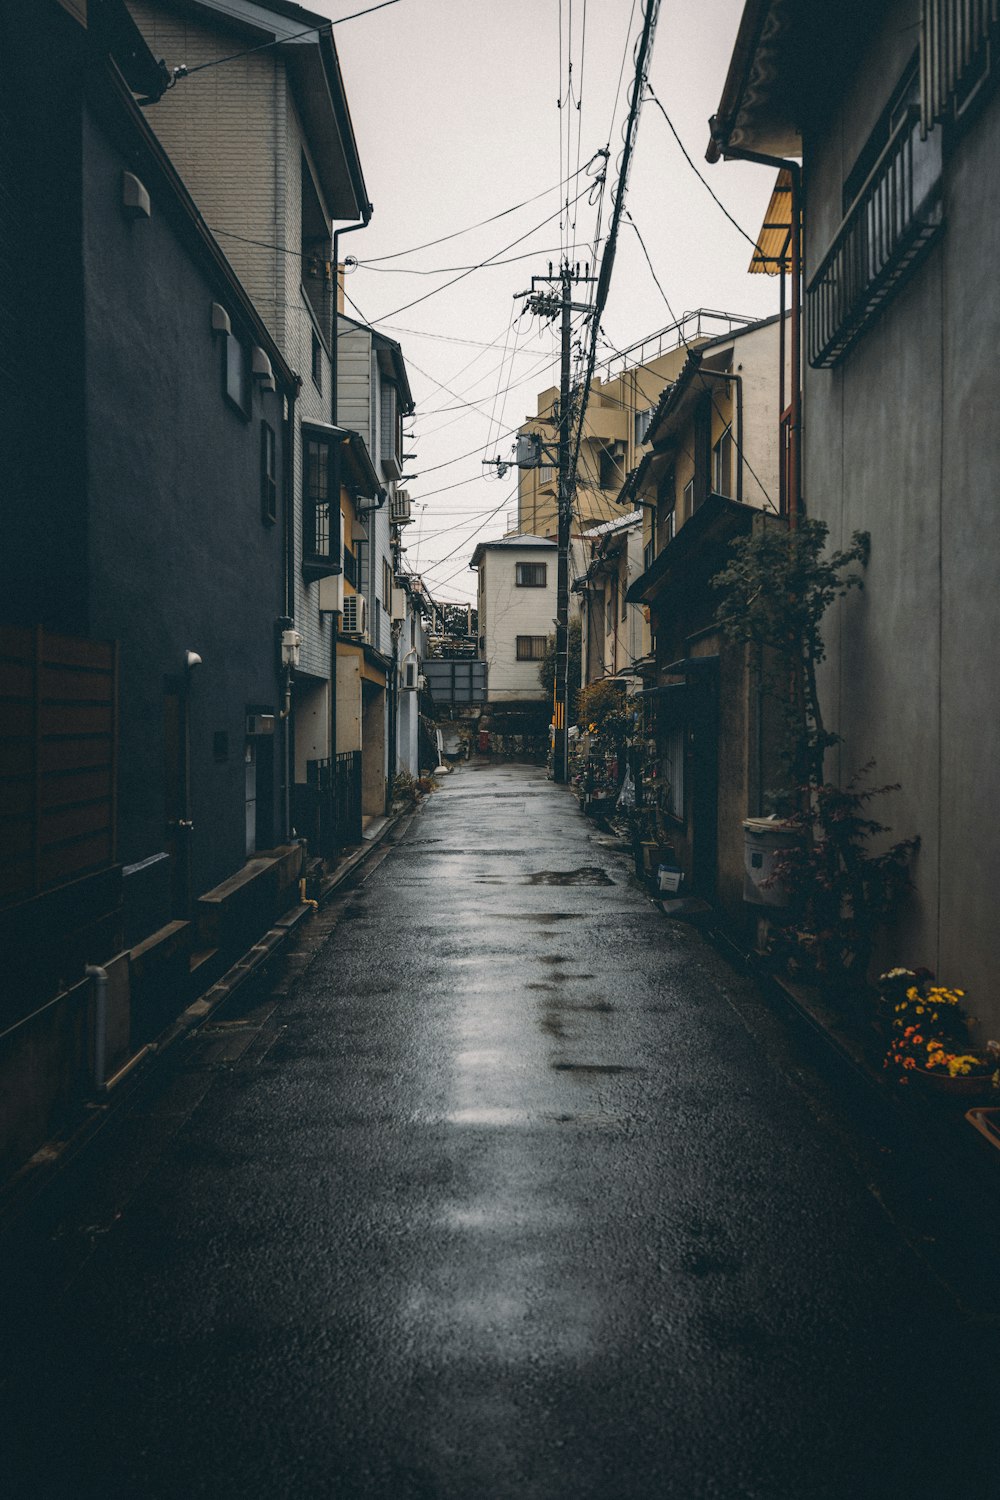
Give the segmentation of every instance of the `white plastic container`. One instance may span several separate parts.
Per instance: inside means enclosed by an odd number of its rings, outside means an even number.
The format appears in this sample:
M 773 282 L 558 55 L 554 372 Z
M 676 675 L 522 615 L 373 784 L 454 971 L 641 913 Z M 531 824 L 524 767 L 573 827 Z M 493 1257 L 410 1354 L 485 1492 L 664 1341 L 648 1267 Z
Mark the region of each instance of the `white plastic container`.
M 779 852 L 799 843 L 802 836 L 796 827 L 776 818 L 750 818 L 743 821 L 745 844 L 744 903 L 779 908 L 788 907 L 791 894 L 783 883 L 773 881 L 775 867 L 779 859 Z

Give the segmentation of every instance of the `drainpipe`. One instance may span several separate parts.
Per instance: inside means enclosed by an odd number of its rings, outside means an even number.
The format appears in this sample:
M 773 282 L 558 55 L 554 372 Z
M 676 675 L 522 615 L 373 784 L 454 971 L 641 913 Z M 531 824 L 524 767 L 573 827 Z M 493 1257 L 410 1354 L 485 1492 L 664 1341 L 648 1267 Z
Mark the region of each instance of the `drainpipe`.
M 94 981 L 95 1006 L 94 1041 L 94 1082 L 97 1091 L 103 1091 L 106 1083 L 107 1009 L 108 974 L 104 966 L 86 965 L 85 970 L 85 977 Z
M 295 415 L 296 399 L 302 383 L 297 375 L 287 396 L 287 413 L 284 425 L 282 522 L 284 530 L 285 559 L 284 564 L 283 609 L 285 618 L 290 622 L 294 620 L 295 602 L 295 554 L 293 508 L 294 504 L 294 448 L 296 437 Z M 294 744 L 294 719 L 292 707 L 292 675 L 290 667 L 284 667 L 283 706 L 278 715 L 282 726 L 282 806 L 284 839 L 290 839 L 292 830 L 291 795 Z
M 339 318 L 341 311 L 342 292 L 339 247 L 341 236 L 365 228 L 370 221 L 373 210 L 371 203 L 366 203 L 361 221 L 334 231 L 332 244 L 334 283 L 334 303 L 331 334 L 331 358 L 332 368 L 331 391 L 331 424 L 338 426 L 339 348 Z M 331 675 L 329 716 L 331 781 L 336 778 L 337 734 L 337 716 L 338 638 L 339 617 L 331 614 Z M 338 492 L 337 503 L 339 508 L 340 497 Z
M 715 121 L 712 120 L 713 140 L 708 155 L 709 161 L 717 161 L 720 155 L 726 159 L 742 160 L 789 172 L 791 180 L 791 324 L 790 332 L 791 378 L 790 468 L 788 506 L 788 522 L 790 529 L 796 529 L 802 505 L 801 462 L 802 413 L 801 408 L 801 305 L 802 259 L 801 227 L 802 209 L 802 165 L 796 161 L 740 148 L 717 140 L 714 136 Z
M 394 783 L 398 766 L 397 741 L 398 734 L 399 652 L 399 639 L 401 627 L 396 621 L 390 627 L 392 644 L 390 690 L 388 709 L 389 730 L 387 752 L 387 767 L 388 771 L 385 798 L 385 811 L 387 815 L 391 811 Z
M 332 363 L 331 421 L 334 426 L 338 425 L 338 365 L 339 319 L 341 308 L 342 293 L 339 248 L 339 243 L 342 236 L 367 227 L 373 212 L 373 205 L 368 202 L 363 210 L 363 216 L 360 222 L 335 230 L 333 234 L 333 266 L 335 281 L 335 300 L 331 337 Z

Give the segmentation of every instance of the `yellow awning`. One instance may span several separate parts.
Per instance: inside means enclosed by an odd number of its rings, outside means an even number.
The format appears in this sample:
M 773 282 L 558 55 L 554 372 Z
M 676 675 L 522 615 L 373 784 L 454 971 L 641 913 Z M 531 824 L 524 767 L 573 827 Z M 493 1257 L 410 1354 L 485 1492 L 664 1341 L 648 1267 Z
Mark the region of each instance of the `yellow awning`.
M 776 275 L 789 266 L 790 258 L 792 185 L 790 172 L 783 167 L 779 172 L 749 267 L 750 273 Z

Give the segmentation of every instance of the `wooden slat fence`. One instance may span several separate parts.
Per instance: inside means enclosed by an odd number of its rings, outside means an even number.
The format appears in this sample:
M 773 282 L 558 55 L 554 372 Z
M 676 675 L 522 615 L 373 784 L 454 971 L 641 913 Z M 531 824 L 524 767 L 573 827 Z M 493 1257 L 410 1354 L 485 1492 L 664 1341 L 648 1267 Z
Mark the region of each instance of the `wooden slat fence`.
M 116 770 L 118 734 L 118 645 L 34 629 L 0 626 L 0 905 L 21 901 L 114 862 L 116 841 Z

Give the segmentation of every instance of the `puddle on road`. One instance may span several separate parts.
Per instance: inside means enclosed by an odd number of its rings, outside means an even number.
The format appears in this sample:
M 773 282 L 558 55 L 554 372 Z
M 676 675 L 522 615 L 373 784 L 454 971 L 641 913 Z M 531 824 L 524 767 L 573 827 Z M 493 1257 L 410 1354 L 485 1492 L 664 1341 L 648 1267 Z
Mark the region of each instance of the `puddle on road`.
M 581 920 L 585 913 L 507 913 L 504 920 L 523 920 L 543 924 L 550 924 L 562 921 Z
M 584 1075 L 610 1075 L 639 1072 L 639 1069 L 624 1065 L 612 1065 L 590 1064 L 567 1062 L 557 1062 L 550 1065 L 554 1071 L 569 1072 Z
M 615 884 L 603 869 L 593 866 L 582 866 L 575 870 L 567 871 L 543 871 L 530 873 L 526 879 L 532 885 L 562 886 L 599 885 L 609 886 Z

